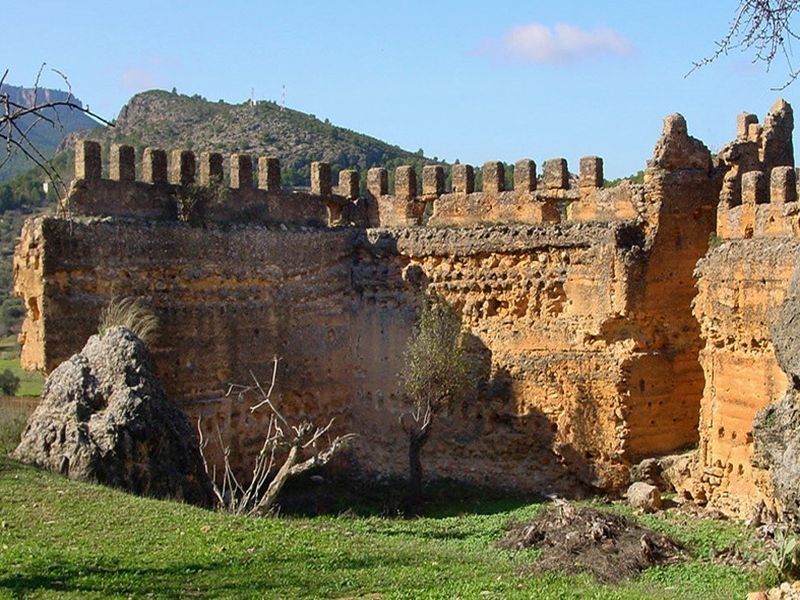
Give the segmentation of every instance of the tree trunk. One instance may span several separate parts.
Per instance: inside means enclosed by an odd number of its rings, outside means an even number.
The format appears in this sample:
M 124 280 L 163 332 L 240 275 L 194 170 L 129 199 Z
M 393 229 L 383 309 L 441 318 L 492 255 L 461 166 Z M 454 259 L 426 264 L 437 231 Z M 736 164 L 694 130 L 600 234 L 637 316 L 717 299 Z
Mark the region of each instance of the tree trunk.
M 408 503 L 410 507 L 414 507 L 421 501 L 422 493 L 422 486 L 423 470 L 420 455 L 423 447 L 429 439 L 430 433 L 430 421 L 428 421 L 417 431 L 409 431 L 409 494 Z

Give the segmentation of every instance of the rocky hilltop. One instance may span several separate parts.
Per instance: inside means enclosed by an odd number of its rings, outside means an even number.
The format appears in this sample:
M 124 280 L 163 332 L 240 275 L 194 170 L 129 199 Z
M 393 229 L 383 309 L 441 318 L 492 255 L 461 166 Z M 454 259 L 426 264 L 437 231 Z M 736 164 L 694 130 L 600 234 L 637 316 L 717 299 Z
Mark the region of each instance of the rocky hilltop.
M 375 165 L 413 164 L 422 160 L 421 156 L 371 137 L 321 121 L 314 116 L 284 107 L 270 101 L 259 101 L 236 104 L 209 101 L 197 95 L 191 96 L 155 90 L 135 95 L 121 110 L 114 126 L 99 134 L 93 131 L 91 137 L 106 143 L 126 143 L 136 147 L 187 148 L 197 152 L 210 151 L 219 152 L 226 156 L 232 153 L 272 156 L 280 160 L 286 182 L 296 184 L 307 182 L 309 165 L 313 161 L 329 162 L 334 169 L 349 168 L 362 171 Z

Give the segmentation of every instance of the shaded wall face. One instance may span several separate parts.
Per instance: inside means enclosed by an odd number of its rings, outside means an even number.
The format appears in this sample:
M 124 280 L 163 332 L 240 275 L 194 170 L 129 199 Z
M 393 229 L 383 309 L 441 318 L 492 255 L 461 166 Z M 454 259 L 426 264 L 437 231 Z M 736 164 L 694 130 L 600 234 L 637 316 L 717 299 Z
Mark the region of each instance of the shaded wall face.
M 754 239 L 727 241 L 711 251 L 697 268 L 700 278 L 694 311 L 700 324 L 705 345 L 699 356 L 706 381 L 701 415 L 699 456 L 702 470 L 698 475 L 708 496 L 716 499 L 726 493 L 740 500 L 744 508 L 754 504 L 765 494 L 769 495 L 766 473 L 751 466 L 753 417 L 758 410 L 780 399 L 787 389 L 787 380 L 776 361 L 769 331 L 776 310 L 785 299 L 800 247 L 798 240 Z
M 202 413 L 209 437 L 216 440 L 218 428 L 243 453 L 258 451 L 258 436 L 241 432 L 258 430 L 264 423 L 264 414 L 250 415 L 248 409 L 254 398 L 224 397 L 230 383 L 251 385 L 255 376 L 261 383 L 270 382 L 273 356 L 281 357 L 278 396 L 302 416 L 322 421 L 341 414 L 350 395 L 350 379 L 345 376 L 350 364 L 348 303 L 353 231 L 280 232 L 257 228 L 212 231 L 171 224 L 85 223 L 43 218 L 26 225 L 16 258 L 19 272 L 33 272 L 37 276 L 17 278 L 17 288 L 29 304 L 40 307 L 38 314 L 28 313 L 24 361 L 50 370 L 82 347 L 89 335 L 97 332 L 99 313 L 113 297 L 141 297 L 159 317 L 159 332 L 151 347 L 157 369 L 169 397 L 181 403 L 192 416 Z
M 626 268 L 618 250 L 615 226 L 568 226 L 554 231 L 543 228 L 408 230 L 391 233 L 391 252 L 381 253 L 380 239 L 364 247 L 354 267 L 354 282 L 362 302 L 359 340 L 364 350 L 356 361 L 364 368 L 360 392 L 356 395 L 364 413 L 374 413 L 374 434 L 381 436 L 380 448 L 399 471 L 404 468 L 405 455 L 387 449 L 406 446 L 396 419 L 406 407 L 387 383 L 395 381 L 402 366 L 402 347 L 414 315 L 408 304 L 418 303 L 421 294 L 439 297 L 458 310 L 469 333 L 467 343 L 479 381 L 474 393 L 436 423 L 435 432 L 425 450 L 425 467 L 437 475 L 467 477 L 495 485 L 521 487 L 586 484 L 614 487 L 624 478 L 619 423 L 620 356 L 627 352 L 625 344 L 600 337 L 605 320 L 625 310 Z M 403 310 L 407 315 L 402 331 L 394 329 Z M 380 410 L 393 415 L 389 420 L 379 418 Z M 396 351 L 387 353 L 383 349 L 395 345 Z
M 716 201 L 722 181 L 720 177 L 698 169 L 671 171 L 648 169 L 645 179 L 649 197 L 661 199 L 657 212 L 651 215 L 651 247 L 640 277 L 630 291 L 630 303 L 634 307 L 628 326 L 637 328 L 641 354 L 635 355 L 625 366 L 625 414 L 630 433 L 627 449 L 629 458 L 633 461 L 697 444 L 700 406 L 704 385 L 704 374 L 697 359 L 702 343 L 699 326 L 692 313 L 692 304 L 697 292 L 693 274 L 696 263 L 707 252 L 709 236 L 716 227 Z

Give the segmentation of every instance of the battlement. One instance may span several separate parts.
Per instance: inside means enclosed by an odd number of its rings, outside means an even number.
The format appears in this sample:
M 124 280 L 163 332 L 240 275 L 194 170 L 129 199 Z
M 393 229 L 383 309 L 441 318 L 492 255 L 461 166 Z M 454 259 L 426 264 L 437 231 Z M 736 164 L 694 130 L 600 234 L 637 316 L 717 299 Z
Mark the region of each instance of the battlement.
M 800 237 L 800 203 L 798 203 L 798 183 L 797 170 L 790 166 L 777 166 L 768 173 L 754 170 L 742 174 L 740 181 L 741 197 L 741 204 L 732 207 L 726 199 L 720 200 L 717 219 L 717 237 L 724 239 L 740 239 L 782 237 Z
M 340 174 L 338 187 L 332 186 L 330 165 L 323 163 L 311 163 L 311 192 L 282 190 L 279 161 L 275 158 L 258 157 L 255 163 L 251 155 L 237 153 L 230 156 L 229 185 L 224 184 L 223 156 L 218 153 L 203 152 L 198 156 L 191 151 L 176 149 L 168 153 L 162 149 L 145 148 L 142 155 L 140 177 L 137 181 L 134 147 L 116 144 L 110 147 L 107 179 L 102 178 L 103 168 L 100 143 L 83 140 L 76 143 L 75 160 L 75 178 L 64 209 L 71 215 L 132 217 L 160 220 L 180 220 L 192 223 L 230 223 L 241 222 L 266 224 L 279 223 L 325 226 L 354 223 L 363 224 L 363 207 L 359 206 L 359 180 L 357 171 L 344 170 Z
M 737 119 L 736 139 L 722 149 L 719 155 L 720 166 L 726 169 L 717 214 L 717 237 L 724 239 L 744 239 L 800 236 L 800 205 L 798 205 L 797 172 L 794 166 L 792 135 L 793 131 L 793 114 L 791 106 L 783 100 L 778 100 L 767 115 L 763 127 L 758 122 L 758 117 L 750 113 L 741 113 Z
M 144 148 L 138 178 L 134 147 L 118 144 L 111 145 L 105 172 L 99 142 L 78 141 L 75 154 L 75 179 L 66 206 L 69 215 L 104 216 L 186 221 L 192 223 L 278 223 L 323 226 L 349 225 L 362 226 L 457 225 L 466 226 L 502 222 L 542 224 L 576 221 L 618 221 L 634 219 L 638 215 L 637 198 L 626 185 L 614 190 L 603 190 L 603 160 L 595 155 L 581 158 L 578 176 L 571 176 L 564 158 L 546 160 L 540 176 L 535 162 L 525 158 L 514 163 L 510 189 L 506 187 L 506 166 L 500 161 L 487 161 L 480 169 L 481 186 L 477 186 L 476 168 L 465 163 L 450 166 L 451 189 L 446 189 L 446 166 L 424 165 L 420 177 L 412 166 L 399 166 L 394 173 L 394 189 L 390 192 L 388 170 L 379 167 L 368 170 L 365 197 L 361 197 L 359 172 L 345 169 L 338 174 L 338 185 L 334 185 L 331 166 L 323 162 L 311 162 L 308 190 L 282 190 L 279 159 L 238 154 L 230 155 L 227 185 L 223 157 L 220 153 Z
M 544 162 L 541 176 L 537 176 L 537 165 L 533 160 L 523 159 L 514 163 L 510 189 L 506 187 L 506 166 L 500 161 L 487 161 L 480 169 L 482 186 L 476 186 L 476 168 L 468 164 L 454 164 L 451 168 L 451 190 L 445 190 L 445 168 L 436 164 L 423 167 L 421 185 L 412 167 L 399 167 L 395 173 L 394 193 L 390 193 L 388 171 L 382 167 L 369 170 L 367 188 L 376 203 L 375 209 L 381 226 L 404 226 L 421 224 L 429 213 L 426 223 L 433 226 L 452 225 L 464 226 L 492 223 L 550 224 L 574 221 L 618 221 L 634 219 L 637 214 L 637 199 L 628 186 L 613 190 L 603 190 L 603 160 L 595 155 L 580 159 L 580 170 L 577 178 L 571 177 L 565 158 L 555 158 Z

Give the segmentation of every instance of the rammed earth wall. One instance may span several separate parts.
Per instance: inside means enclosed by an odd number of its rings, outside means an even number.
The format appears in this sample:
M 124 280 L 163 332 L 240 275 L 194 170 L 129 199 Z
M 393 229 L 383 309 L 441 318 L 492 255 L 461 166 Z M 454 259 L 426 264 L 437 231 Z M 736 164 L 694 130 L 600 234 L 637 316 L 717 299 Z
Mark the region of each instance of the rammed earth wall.
M 705 382 L 700 425 L 700 442 L 696 477 L 704 495 L 724 508 L 737 509 L 744 513 L 761 500 L 772 501 L 768 473 L 750 466 L 753 453 L 752 419 L 758 410 L 780 399 L 787 390 L 787 378 L 777 364 L 770 336 L 770 327 L 789 288 L 789 283 L 800 257 L 800 205 L 797 201 L 797 188 L 792 141 L 793 117 L 791 107 L 783 101 L 777 101 L 767 116 L 762 128 L 754 114 L 742 114 L 739 118 L 737 138 L 720 152 L 720 160 L 726 172 L 720 199 L 714 246 L 697 266 L 698 295 L 693 308 L 705 343 L 700 355 Z
M 144 151 L 142 181 L 136 181 L 131 150 L 114 146 L 105 180 L 98 146 L 84 141 L 76 153 L 76 174 L 66 214 L 26 222 L 15 256 L 16 287 L 29 309 L 23 332 L 23 362 L 47 372 L 78 349 L 95 329 L 100 309 L 114 296 L 144 297 L 157 313 L 162 327 L 151 349 L 168 394 L 191 415 L 200 417 L 208 437 L 224 436 L 240 466 L 259 449 L 262 415 L 226 392 L 228 384 L 269 379 L 273 355 L 281 358 L 276 395 L 287 416 L 335 421 L 336 430 L 361 433 L 348 465 L 362 476 L 403 474 L 408 446 L 397 418 L 407 407 L 398 390 L 403 353 L 423 297 L 436 294 L 460 313 L 480 385 L 437 422 L 423 461 L 429 475 L 529 490 L 574 493 L 589 487 L 614 490 L 624 487 L 631 461 L 696 444 L 704 378 L 697 356 L 701 345 L 700 329 L 690 310 L 696 287 L 692 272 L 716 226 L 716 206 L 723 180 L 706 147 L 689 136 L 682 116 L 668 117 L 643 185 L 602 190 L 602 161 L 594 156 L 582 159 L 578 178 L 570 178 L 565 160 L 546 161 L 540 178 L 531 160 L 515 164 L 513 190 L 504 190 L 503 164 L 486 162 L 482 170 L 483 190 L 474 190 L 474 170 L 466 164 L 452 167 L 453 190 L 445 192 L 442 167 L 425 167 L 419 188 L 414 170 L 399 168 L 391 195 L 385 169 L 369 171 L 367 197 L 358 197 L 357 173 L 343 171 L 335 188 L 327 165 L 313 164 L 310 192 L 280 191 L 274 161 L 237 155 L 231 159 L 230 187 L 223 186 L 220 156 Z

